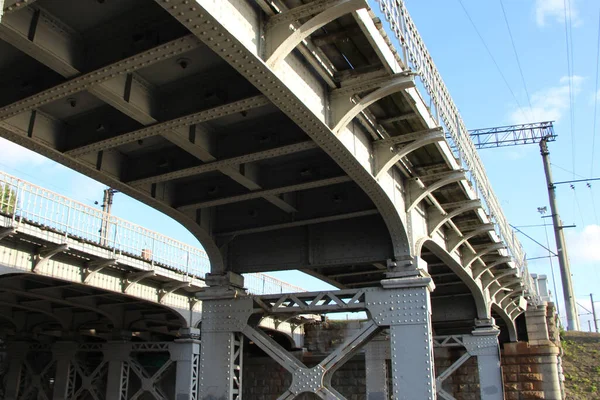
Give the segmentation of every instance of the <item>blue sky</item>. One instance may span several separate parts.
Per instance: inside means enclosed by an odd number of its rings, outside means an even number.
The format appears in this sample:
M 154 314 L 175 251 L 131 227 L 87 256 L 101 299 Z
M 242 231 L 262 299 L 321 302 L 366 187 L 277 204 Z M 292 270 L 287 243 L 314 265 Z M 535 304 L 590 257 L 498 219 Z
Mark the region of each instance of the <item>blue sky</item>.
M 550 145 L 555 181 L 562 181 L 600 176 L 600 138 L 596 135 L 595 156 L 592 160 L 598 40 L 599 0 L 571 0 L 567 13 L 571 22 L 573 63 L 570 72 L 568 66 L 564 0 L 502 0 L 522 68 L 527 91 L 522 81 L 499 0 L 461 0 L 497 63 L 497 68 L 458 0 L 408 0 L 407 5 L 469 129 L 554 119 L 558 140 Z M 548 206 L 542 163 L 537 145 L 484 150 L 481 154 L 494 189 L 510 222 L 546 245 L 545 227 L 526 227 L 552 222 L 538 215 L 537 207 Z M 580 303 L 589 308 L 589 292 L 600 300 L 600 225 L 600 180 L 589 188 L 584 184 L 558 186 L 557 193 L 560 212 L 565 225 L 578 225 L 566 231 L 576 294 Z M 0 169 L 91 205 L 102 200 L 102 185 L 0 138 Z M 196 239 L 176 222 L 122 194 L 117 194 L 113 208 L 116 215 L 191 244 L 198 245 Z M 321 289 L 328 286 L 313 279 L 289 273 L 277 273 L 276 276 L 308 289 Z M 547 256 L 547 251 L 521 235 L 520 238 L 529 258 Z M 530 271 L 551 276 L 549 258 L 529 261 Z M 547 229 L 551 249 L 555 248 L 551 225 Z M 573 95 L 573 120 L 571 122 L 570 91 Z M 557 263 L 554 259 L 555 276 L 559 277 Z M 588 328 L 585 317 L 581 326 Z M 509 90 L 499 70 L 508 82 Z

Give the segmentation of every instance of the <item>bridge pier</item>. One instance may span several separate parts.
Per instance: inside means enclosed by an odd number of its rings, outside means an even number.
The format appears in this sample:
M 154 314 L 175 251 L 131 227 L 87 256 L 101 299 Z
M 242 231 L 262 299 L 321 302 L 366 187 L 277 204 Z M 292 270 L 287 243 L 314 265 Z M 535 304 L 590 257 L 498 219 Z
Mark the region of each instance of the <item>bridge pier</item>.
M 369 342 L 365 347 L 366 390 L 367 395 L 365 400 L 385 400 L 389 399 L 388 376 L 387 360 L 390 360 L 390 345 L 389 338 L 385 337 L 376 337 Z
M 398 400 L 423 399 L 435 399 L 435 381 L 432 337 L 430 293 L 433 289 L 431 278 L 415 276 L 411 277 L 389 279 L 382 281 L 385 290 L 382 297 L 384 307 L 380 306 L 382 302 L 378 302 L 374 309 L 370 309 L 372 316 L 377 310 L 381 309 L 379 316 L 374 316 L 375 320 L 382 325 L 389 325 L 390 333 L 391 361 L 391 373 L 393 380 L 393 398 Z
M 17 342 L 8 347 L 7 345 L 8 365 L 8 369 L 6 378 L 5 397 L 6 400 L 17 400 L 21 386 L 24 367 L 24 363 L 29 346 L 26 342 Z
M 71 362 L 75 356 L 77 348 L 75 344 L 71 342 L 58 342 L 54 344 L 52 351 L 54 359 L 56 360 L 56 369 L 53 388 L 53 400 L 68 400 L 72 397 L 70 391 L 74 385 L 71 381 L 73 378 L 73 369 Z
M 490 325 L 478 325 L 479 321 L 476 321 L 476 328 L 472 333 L 467 350 L 469 354 L 476 357 L 479 375 L 479 379 L 480 395 L 482 400 L 504 400 L 503 380 L 500 357 L 500 351 L 498 339 L 500 332 L 498 328 L 492 324 Z

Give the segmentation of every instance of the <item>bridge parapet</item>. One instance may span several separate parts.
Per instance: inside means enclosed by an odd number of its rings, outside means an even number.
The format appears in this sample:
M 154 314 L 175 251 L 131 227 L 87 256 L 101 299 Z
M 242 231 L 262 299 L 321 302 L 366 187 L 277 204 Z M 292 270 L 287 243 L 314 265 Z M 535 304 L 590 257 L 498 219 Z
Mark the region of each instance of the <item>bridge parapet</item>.
M 65 244 L 69 238 L 92 246 L 105 261 L 88 264 L 83 283 L 89 283 L 93 275 L 106 267 L 114 267 L 119 259 L 127 259 L 129 264 L 138 267 L 140 271 L 155 272 L 155 266 L 172 271 L 178 279 L 190 284 L 203 285 L 201 281 L 210 270 L 210 265 L 206 253 L 201 249 L 176 240 L 97 209 L 0 171 L 0 214 L 2 222 L 0 229 L 0 238 L 20 232 L 32 235 L 41 232 L 45 233 L 46 239 L 64 237 Z M 245 285 L 251 294 L 273 294 L 304 291 L 304 289 L 261 273 L 245 273 Z M 57 244 L 53 248 L 55 253 L 49 248 L 37 262 L 33 272 L 39 272 L 42 265 L 58 252 L 62 252 L 67 249 Z
M 422 89 L 420 93 L 430 100 L 429 104 L 433 104 L 433 110 L 429 110 L 433 118 L 448 132 L 447 137 L 455 151 L 455 155 L 465 170 L 478 197 L 484 200 L 488 213 L 496 224 L 499 235 L 506 245 L 520 271 L 528 293 L 532 301 L 539 303 L 539 298 L 527 271 L 524 251 L 509 224 L 488 179 L 484 167 L 457 107 L 452 98 L 436 66 L 407 9 L 403 0 L 371 0 L 372 3 L 377 3 L 385 18 L 386 31 L 393 33 L 396 53 L 405 69 L 415 71 L 422 84 L 415 87 Z

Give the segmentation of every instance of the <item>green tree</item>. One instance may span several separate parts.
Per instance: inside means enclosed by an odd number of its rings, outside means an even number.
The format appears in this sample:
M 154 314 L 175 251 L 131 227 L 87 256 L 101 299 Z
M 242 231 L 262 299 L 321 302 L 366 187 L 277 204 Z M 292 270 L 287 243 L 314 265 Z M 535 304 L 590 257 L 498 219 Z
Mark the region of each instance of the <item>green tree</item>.
M 2 185 L 0 188 L 0 212 L 7 214 L 14 214 L 16 207 L 16 191 L 7 185 Z

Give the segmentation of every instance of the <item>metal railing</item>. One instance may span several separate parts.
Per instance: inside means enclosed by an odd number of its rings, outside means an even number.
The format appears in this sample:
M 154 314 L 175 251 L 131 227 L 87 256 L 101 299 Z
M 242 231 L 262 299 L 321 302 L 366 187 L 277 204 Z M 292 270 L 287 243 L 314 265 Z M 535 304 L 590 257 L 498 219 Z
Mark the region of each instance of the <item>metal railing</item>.
M 526 269 L 525 254 L 521 245 L 514 232 L 509 225 L 488 179 L 485 169 L 463 120 L 436 66 L 407 9 L 403 0 L 368 0 L 372 3 L 378 4 L 381 11 L 385 18 L 384 25 L 395 36 L 397 49 L 405 68 L 416 72 L 420 81 L 417 85 L 418 90 L 425 98 L 429 98 L 431 116 L 444 126 L 449 135 L 450 146 L 454 148 L 457 158 L 467 172 L 472 187 L 485 205 L 492 220 L 497 225 L 497 233 L 504 242 L 522 274 L 528 274 Z M 523 281 L 531 294 L 535 292 L 531 286 L 531 279 L 526 277 Z
M 10 217 L 12 227 L 18 229 L 19 225 L 24 223 L 33 224 L 64 235 L 110 249 L 116 254 L 124 254 L 142 259 L 197 278 L 204 279 L 205 274 L 211 270 L 207 254 L 202 250 L 145 228 L 99 210 L 0 171 L 0 214 Z M 253 273 L 244 275 L 249 291 L 254 294 L 263 294 L 297 292 L 305 290 L 264 274 Z

